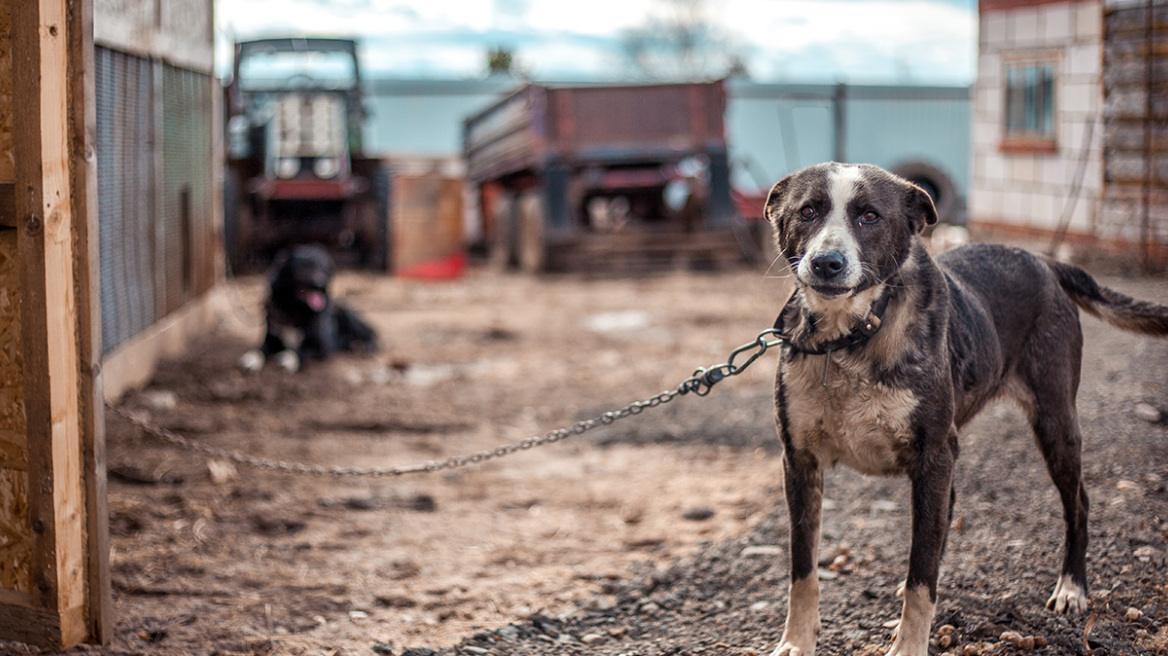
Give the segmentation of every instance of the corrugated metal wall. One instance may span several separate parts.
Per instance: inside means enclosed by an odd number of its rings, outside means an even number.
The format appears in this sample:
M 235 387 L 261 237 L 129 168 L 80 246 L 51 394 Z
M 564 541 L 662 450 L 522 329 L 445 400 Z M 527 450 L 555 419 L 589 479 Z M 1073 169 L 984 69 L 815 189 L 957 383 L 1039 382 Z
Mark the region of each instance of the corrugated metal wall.
M 212 82 L 209 76 L 99 46 L 95 58 L 97 117 L 98 204 L 100 240 L 103 353 L 109 353 L 214 283 L 214 221 L 212 199 Z

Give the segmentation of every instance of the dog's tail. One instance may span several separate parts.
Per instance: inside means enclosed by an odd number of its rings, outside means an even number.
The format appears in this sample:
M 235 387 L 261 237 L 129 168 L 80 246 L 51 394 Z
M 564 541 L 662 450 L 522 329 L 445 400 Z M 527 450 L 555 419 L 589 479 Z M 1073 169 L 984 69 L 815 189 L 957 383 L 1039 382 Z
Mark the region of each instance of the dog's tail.
M 1084 270 L 1076 266 L 1047 259 L 1046 261 L 1062 288 L 1075 303 L 1086 312 L 1112 325 L 1129 331 L 1156 336 L 1168 336 L 1168 307 L 1135 299 L 1100 284 Z

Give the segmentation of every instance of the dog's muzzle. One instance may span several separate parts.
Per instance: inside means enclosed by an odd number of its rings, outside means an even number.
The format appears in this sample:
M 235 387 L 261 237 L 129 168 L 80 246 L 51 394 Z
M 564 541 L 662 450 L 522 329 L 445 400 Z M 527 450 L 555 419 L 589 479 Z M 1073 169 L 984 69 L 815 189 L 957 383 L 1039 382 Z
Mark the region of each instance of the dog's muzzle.
M 811 272 L 817 278 L 824 281 L 829 281 L 837 277 L 846 269 L 847 263 L 843 255 L 837 251 L 823 251 L 812 255 L 809 261 Z

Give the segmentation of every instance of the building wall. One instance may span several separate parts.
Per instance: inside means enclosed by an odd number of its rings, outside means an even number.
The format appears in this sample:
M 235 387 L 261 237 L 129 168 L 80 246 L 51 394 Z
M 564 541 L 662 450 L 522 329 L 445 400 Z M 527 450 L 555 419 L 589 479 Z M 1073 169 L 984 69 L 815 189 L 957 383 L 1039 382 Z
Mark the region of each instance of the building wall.
M 213 66 L 213 41 L 212 0 L 94 0 L 94 40 L 97 45 L 113 48 L 129 54 L 150 58 L 164 58 L 174 65 L 211 74 Z
M 973 98 L 971 189 L 969 195 L 970 222 L 974 226 L 1017 229 L 1024 232 L 1047 233 L 1064 228 L 1078 235 L 1094 235 L 1098 226 L 1103 188 L 1102 72 L 1103 16 L 1099 1 L 1049 3 L 1013 2 L 982 3 L 980 21 L 979 63 Z M 1005 71 L 1008 64 L 1031 57 L 1055 63 L 1055 147 L 1050 151 L 1005 148 L 1003 144 L 1005 112 Z

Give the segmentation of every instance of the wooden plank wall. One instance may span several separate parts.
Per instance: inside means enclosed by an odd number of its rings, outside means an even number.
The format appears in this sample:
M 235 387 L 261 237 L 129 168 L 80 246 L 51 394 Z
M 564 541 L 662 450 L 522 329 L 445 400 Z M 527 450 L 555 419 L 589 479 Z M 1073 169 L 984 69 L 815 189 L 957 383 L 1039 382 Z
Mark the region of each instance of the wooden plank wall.
M 105 512 L 99 374 L 93 349 L 101 340 L 89 313 L 97 280 L 91 276 L 92 249 L 88 235 L 93 228 L 92 63 L 91 0 L 1 0 L 0 9 L 0 51 L 12 53 L 7 76 L 0 71 L 0 124 L 12 127 L 0 130 L 0 176 L 5 162 L 11 162 L 12 204 L 0 233 L 0 394 L 5 398 L 0 423 L 0 548 L 15 557 L 11 571 L 0 571 L 0 637 L 59 649 L 87 639 L 104 640 L 107 631 L 108 581 L 103 589 Z
M 392 180 L 391 206 L 392 252 L 391 262 L 396 272 L 403 273 L 420 264 L 441 260 L 461 252 L 463 247 L 462 204 L 463 182 L 461 178 L 445 175 L 438 170 L 423 172 L 412 171 L 395 174 Z
M 31 555 L 32 539 L 28 504 L 27 439 L 24 405 L 24 385 L 20 314 L 20 291 L 14 204 L 0 207 L 0 598 L 15 602 L 31 600 L 32 586 Z M 0 3 L 0 189 L 6 189 L 10 204 L 15 202 L 12 193 L 15 177 L 11 19 L 9 5 Z
M 1150 0 L 1106 0 L 1104 7 L 1105 32 L 1104 53 L 1105 194 L 1100 226 L 1104 238 L 1135 244 L 1138 258 L 1146 265 L 1168 262 L 1168 5 Z

